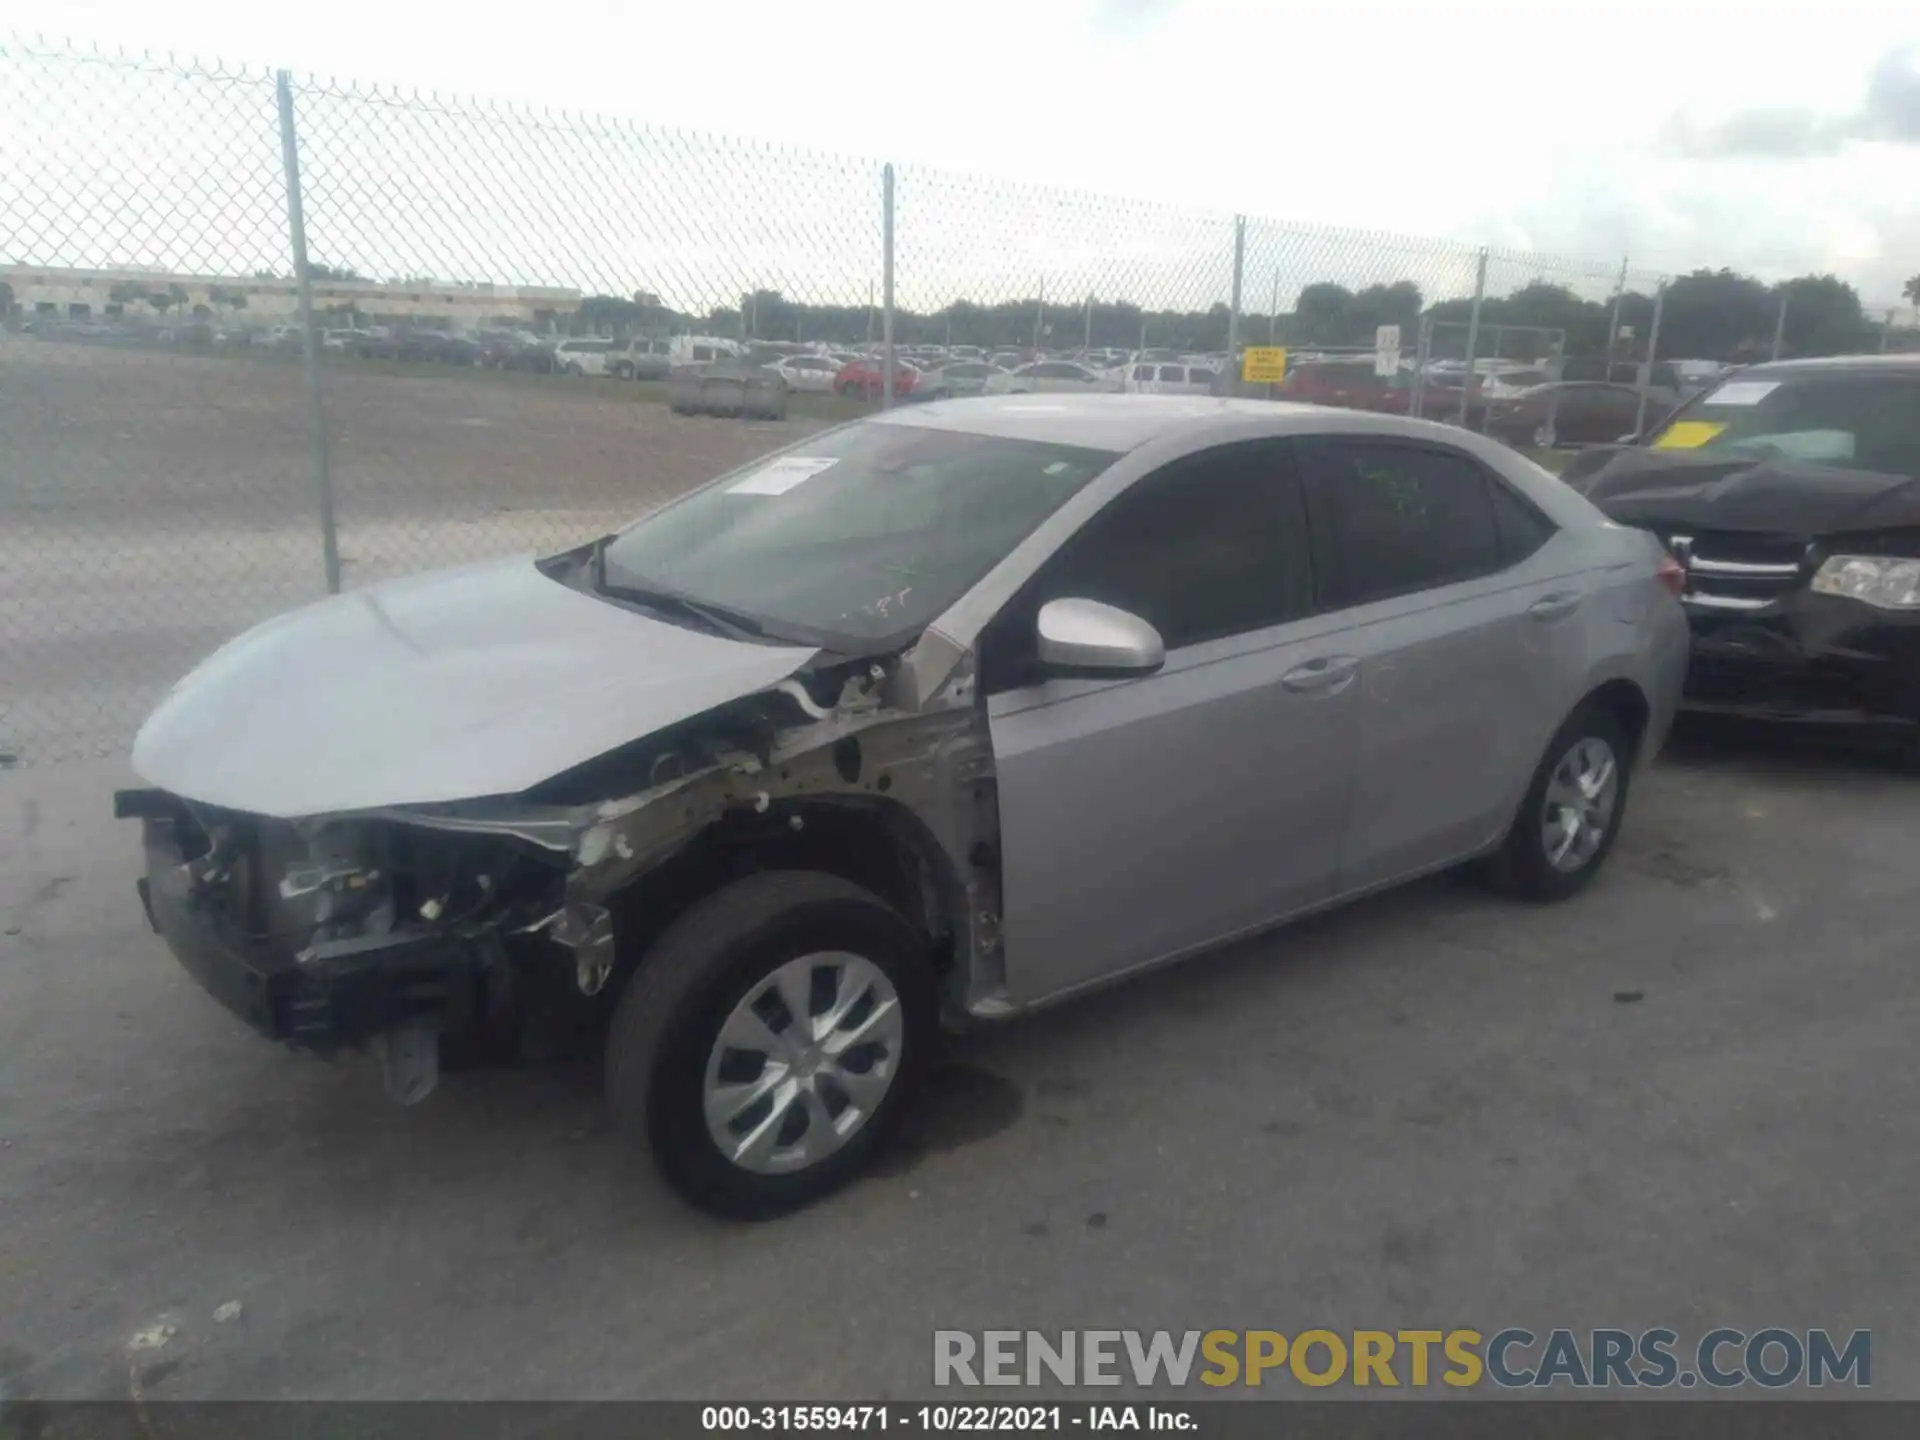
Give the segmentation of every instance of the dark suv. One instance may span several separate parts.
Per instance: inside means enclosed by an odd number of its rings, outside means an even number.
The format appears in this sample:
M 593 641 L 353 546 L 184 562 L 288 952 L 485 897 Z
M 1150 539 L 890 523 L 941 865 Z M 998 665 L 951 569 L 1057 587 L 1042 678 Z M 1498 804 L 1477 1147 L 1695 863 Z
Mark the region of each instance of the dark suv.
M 1562 475 L 1614 520 L 1655 532 L 1688 570 L 1684 602 L 1693 631 L 1693 657 L 1684 703 L 1690 709 L 1870 732 L 1892 739 L 1908 759 L 1920 762 L 1920 355 L 1879 355 L 1769 363 L 1741 370 L 1694 399 L 1636 443 L 1582 454 Z

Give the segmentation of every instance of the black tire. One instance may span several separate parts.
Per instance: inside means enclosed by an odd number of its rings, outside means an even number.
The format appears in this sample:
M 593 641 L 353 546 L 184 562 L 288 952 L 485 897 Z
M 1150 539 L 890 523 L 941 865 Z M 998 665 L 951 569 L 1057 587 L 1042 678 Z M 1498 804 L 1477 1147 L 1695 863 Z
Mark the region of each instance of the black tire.
M 1500 849 L 1484 861 L 1483 876 L 1496 890 L 1519 899 L 1540 902 L 1567 899 L 1588 885 L 1605 861 L 1617 837 L 1627 807 L 1634 756 L 1633 746 L 1616 718 L 1605 707 L 1590 701 L 1578 709 L 1552 737 L 1529 785 L 1510 830 Z M 1605 743 L 1614 757 L 1616 788 L 1612 808 L 1596 850 L 1574 870 L 1555 865 L 1548 852 L 1543 828 L 1547 793 L 1556 769 L 1577 744 L 1590 738 Z
M 605 1062 L 606 1097 L 618 1124 L 648 1144 L 665 1179 L 696 1207 L 729 1219 L 765 1219 L 795 1210 L 831 1192 L 856 1175 L 886 1138 L 933 1047 L 937 1028 L 938 994 L 925 938 L 902 916 L 869 891 L 837 877 L 814 871 L 771 871 L 747 877 L 708 895 L 670 925 L 643 957 L 611 1020 Z M 707 1063 L 722 1025 L 738 1003 L 782 963 L 813 951 L 845 951 L 866 958 L 884 974 L 899 998 L 904 1026 L 896 1077 L 870 1118 L 835 1152 L 806 1169 L 778 1174 L 757 1173 L 725 1157 L 708 1130 L 702 1102 Z

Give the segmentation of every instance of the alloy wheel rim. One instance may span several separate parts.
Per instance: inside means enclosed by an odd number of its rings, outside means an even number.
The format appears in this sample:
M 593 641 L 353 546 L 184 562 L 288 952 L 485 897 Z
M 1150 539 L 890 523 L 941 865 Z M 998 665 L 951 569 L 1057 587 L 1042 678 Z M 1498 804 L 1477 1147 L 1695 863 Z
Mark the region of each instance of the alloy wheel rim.
M 882 970 L 865 957 L 846 952 L 818 952 L 797 957 L 773 969 L 746 992 L 719 1029 L 707 1062 L 702 1098 L 709 1135 L 730 1163 L 756 1174 L 790 1173 L 816 1165 L 844 1147 L 870 1120 L 891 1090 L 900 1069 L 905 1032 L 898 992 Z
M 1564 873 L 1575 873 L 1591 863 L 1606 838 L 1618 800 L 1619 780 L 1617 758 L 1608 742 L 1590 735 L 1575 742 L 1554 766 L 1546 789 L 1541 818 L 1543 850 L 1551 866 Z

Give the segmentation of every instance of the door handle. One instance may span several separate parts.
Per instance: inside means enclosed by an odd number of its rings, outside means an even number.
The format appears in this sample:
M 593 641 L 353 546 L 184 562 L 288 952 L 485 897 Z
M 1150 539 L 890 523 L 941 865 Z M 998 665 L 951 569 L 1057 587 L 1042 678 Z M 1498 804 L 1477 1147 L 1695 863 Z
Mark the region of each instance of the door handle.
M 1297 666 L 1281 675 L 1281 683 L 1286 689 L 1299 693 L 1323 692 L 1340 689 L 1351 680 L 1359 665 L 1359 659 L 1349 656 L 1321 657 Z
M 1584 597 L 1580 592 L 1555 592 L 1542 597 L 1528 606 L 1528 614 L 1537 621 L 1549 621 L 1563 618 L 1574 613 L 1580 606 Z

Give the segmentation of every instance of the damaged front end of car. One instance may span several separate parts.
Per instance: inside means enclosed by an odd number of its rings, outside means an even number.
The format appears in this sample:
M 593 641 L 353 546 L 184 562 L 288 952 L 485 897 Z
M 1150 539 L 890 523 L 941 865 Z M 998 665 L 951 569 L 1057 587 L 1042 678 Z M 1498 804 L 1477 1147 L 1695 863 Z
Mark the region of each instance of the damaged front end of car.
M 443 1062 L 552 1054 L 589 1042 L 605 1019 L 605 1001 L 679 912 L 721 883 L 757 869 L 818 868 L 865 884 L 924 930 L 942 974 L 949 1014 L 992 1013 L 1004 988 L 999 949 L 998 826 L 991 747 L 963 655 L 948 656 L 933 700 L 919 698 L 914 655 L 821 665 L 596 757 L 515 795 L 283 819 L 243 813 L 155 789 L 120 791 L 115 813 L 143 821 L 147 870 L 139 889 L 151 924 L 201 985 L 263 1035 L 318 1054 L 369 1048 L 380 1056 L 389 1093 L 410 1104 L 435 1088 Z

